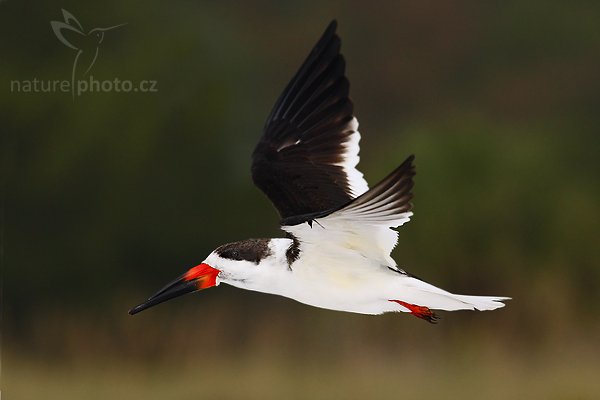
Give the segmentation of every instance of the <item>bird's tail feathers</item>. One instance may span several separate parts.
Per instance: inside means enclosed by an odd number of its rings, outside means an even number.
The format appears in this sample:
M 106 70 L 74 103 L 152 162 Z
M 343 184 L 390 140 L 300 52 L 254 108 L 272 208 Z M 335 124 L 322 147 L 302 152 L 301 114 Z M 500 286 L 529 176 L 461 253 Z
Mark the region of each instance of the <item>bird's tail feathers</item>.
M 407 277 L 403 288 L 401 291 L 402 295 L 399 299 L 408 303 L 426 307 L 433 309 L 450 311 L 463 310 L 478 310 L 480 311 L 493 310 L 504 307 L 503 301 L 510 300 L 510 297 L 494 296 L 459 295 L 448 292 L 414 277 Z
M 472 307 L 471 309 L 479 310 L 480 311 L 493 310 L 504 307 L 506 305 L 502 302 L 510 299 L 510 297 L 490 296 L 459 295 L 454 295 L 455 298 L 463 303 Z

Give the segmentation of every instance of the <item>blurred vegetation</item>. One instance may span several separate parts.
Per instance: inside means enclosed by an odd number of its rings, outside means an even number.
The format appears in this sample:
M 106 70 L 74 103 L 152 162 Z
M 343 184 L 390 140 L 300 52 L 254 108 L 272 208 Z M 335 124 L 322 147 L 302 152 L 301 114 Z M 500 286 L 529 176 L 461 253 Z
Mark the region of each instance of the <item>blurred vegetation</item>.
M 304 2 L 98 2 L 28 3 L 8 0 L 0 3 L 0 102 L 4 252 L 2 269 L 3 301 L 3 365 L 0 386 L 8 398 L 35 398 L 44 387 L 44 398 L 265 398 L 384 398 L 404 395 L 408 398 L 598 398 L 600 391 L 596 377 L 600 371 L 600 286 L 600 169 L 598 160 L 600 116 L 600 6 L 593 2 Z M 250 155 L 272 104 L 332 17 L 337 19 L 363 139 L 360 168 L 372 184 L 412 153 L 416 154 L 415 218 L 401 230 L 395 257 L 404 268 L 443 288 L 460 293 L 508 295 L 514 298 L 505 309 L 491 313 L 448 313 L 437 327 L 403 315 L 361 316 L 309 308 L 286 299 L 223 287 L 173 301 L 132 318 L 125 311 L 175 276 L 201 261 L 216 245 L 245 238 L 280 236 L 274 209 L 250 181 Z M 127 26 L 107 32 L 91 74 L 96 79 L 157 80 L 158 93 L 85 93 L 73 101 L 69 93 L 11 93 L 11 80 L 69 80 L 75 52 L 59 42 L 50 28 L 51 20 L 62 20 L 61 7 L 75 15 L 86 30 L 127 22 Z

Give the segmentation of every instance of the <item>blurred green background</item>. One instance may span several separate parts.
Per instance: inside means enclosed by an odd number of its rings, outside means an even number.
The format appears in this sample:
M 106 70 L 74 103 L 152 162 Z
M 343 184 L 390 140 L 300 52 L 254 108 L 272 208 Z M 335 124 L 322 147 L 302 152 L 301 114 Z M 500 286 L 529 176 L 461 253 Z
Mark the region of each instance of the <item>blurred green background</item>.
M 299 2 L 105 1 L 26 2 L 0 1 L 0 103 L 3 219 L 2 305 L 2 362 L 0 386 L 6 399 L 202 399 L 331 399 L 335 398 L 600 399 L 600 167 L 599 163 L 600 45 L 600 4 L 596 2 Z M 310 308 L 287 299 L 239 290 L 224 286 L 178 299 L 130 318 L 126 311 L 183 271 L 201 261 L 217 245 L 239 239 L 280 235 L 274 208 L 252 184 L 249 172 L 250 156 L 270 107 L 332 18 L 337 18 L 362 137 L 361 169 L 373 184 L 413 152 L 416 156 L 415 217 L 400 232 L 400 243 L 393 254 L 401 266 L 435 284 L 457 293 L 510 296 L 514 298 L 500 311 L 442 313 L 443 320 L 436 327 L 405 315 L 362 316 Z M 106 34 L 91 74 L 96 80 L 156 80 L 157 93 L 96 92 L 70 98 L 70 93 L 34 93 L 11 91 L 11 81 L 69 80 L 75 51 L 60 43 L 49 22 L 62 19 L 61 8 L 70 11 L 87 30 L 128 23 Z

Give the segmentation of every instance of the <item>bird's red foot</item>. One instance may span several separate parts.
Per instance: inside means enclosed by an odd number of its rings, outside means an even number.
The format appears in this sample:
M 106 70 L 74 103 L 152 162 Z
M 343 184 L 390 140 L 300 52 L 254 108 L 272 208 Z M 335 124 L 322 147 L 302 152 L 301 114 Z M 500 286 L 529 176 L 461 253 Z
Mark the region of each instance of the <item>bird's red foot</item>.
M 425 320 L 431 323 L 435 324 L 441 318 L 428 308 L 429 307 L 415 305 L 399 300 L 388 300 L 392 302 L 395 302 L 408 309 L 409 309 L 411 314 L 417 317 Z

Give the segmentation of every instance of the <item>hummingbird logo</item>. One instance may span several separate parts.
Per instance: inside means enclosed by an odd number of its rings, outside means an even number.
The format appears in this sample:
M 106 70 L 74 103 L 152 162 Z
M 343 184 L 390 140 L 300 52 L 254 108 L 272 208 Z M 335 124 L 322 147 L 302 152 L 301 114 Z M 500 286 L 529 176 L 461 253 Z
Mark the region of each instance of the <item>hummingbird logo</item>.
M 126 23 L 121 24 L 104 28 L 93 28 L 86 33 L 81 25 L 74 15 L 62 8 L 62 14 L 65 21 L 51 21 L 50 23 L 53 31 L 61 43 L 70 48 L 76 51 L 71 74 L 71 84 L 73 99 L 74 97 L 74 86 L 76 74 L 82 69 L 85 71 L 80 76 L 85 76 L 91 69 L 95 63 L 106 32 L 117 28 L 126 25 Z

